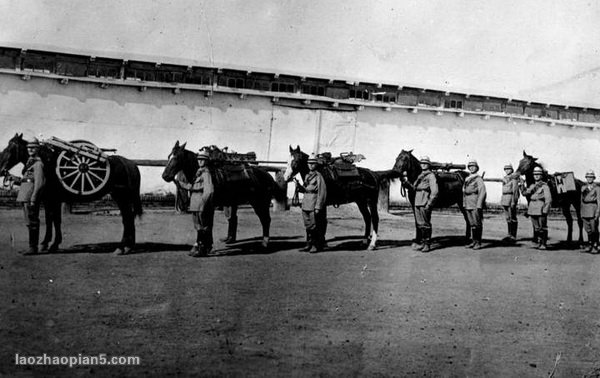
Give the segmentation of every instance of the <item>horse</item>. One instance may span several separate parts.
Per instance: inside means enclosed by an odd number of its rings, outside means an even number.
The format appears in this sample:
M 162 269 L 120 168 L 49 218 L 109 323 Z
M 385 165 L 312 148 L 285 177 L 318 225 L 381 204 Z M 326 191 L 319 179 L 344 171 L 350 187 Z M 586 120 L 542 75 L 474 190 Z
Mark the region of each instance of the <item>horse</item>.
M 217 161 L 209 159 L 208 168 L 215 185 L 213 197 L 213 205 L 217 207 L 232 207 L 232 211 L 236 211 L 237 206 L 248 203 L 252 206 L 262 225 L 262 240 L 261 244 L 264 249 L 268 248 L 271 217 L 269 211 L 272 198 L 281 199 L 285 196 L 285 189 L 276 183 L 272 176 L 265 170 L 256 166 L 237 164 L 238 167 L 244 166 L 246 177 L 232 177 L 224 166 Z M 180 145 L 177 140 L 168 157 L 168 162 L 162 174 L 163 180 L 170 183 L 181 170 L 187 182 L 193 182 L 197 171 L 199 167 L 195 153 L 185 149 L 187 142 Z
M 135 163 L 121 156 L 111 154 L 108 158 L 111 170 L 110 176 L 105 186 L 92 197 L 86 197 L 86 200 L 98 199 L 109 193 L 118 206 L 122 217 L 123 231 L 122 238 L 114 253 L 118 255 L 130 253 L 135 245 L 135 217 L 143 214 L 140 196 L 140 171 Z M 62 241 L 61 221 L 62 223 L 61 204 L 82 199 L 64 189 L 56 172 L 57 157 L 62 151 L 47 144 L 42 143 L 39 149 L 39 155 L 44 165 L 44 173 L 46 182 L 41 200 L 44 207 L 46 223 L 46 229 L 44 238 L 41 243 L 41 251 L 57 252 Z M 8 146 L 0 154 L 0 175 L 9 176 L 8 171 L 19 163 L 25 165 L 28 159 L 27 142 L 22 138 L 23 134 L 17 134 L 9 140 Z M 52 241 L 54 227 L 54 240 Z
M 332 174 L 328 174 L 325 170 L 329 168 L 320 164 L 317 169 L 323 174 L 327 189 L 327 195 L 326 204 L 336 206 L 341 204 L 356 203 L 363 217 L 365 225 L 365 231 L 362 243 L 369 250 L 375 250 L 378 237 L 378 229 L 379 217 L 377 208 L 381 181 L 386 178 L 383 170 L 381 173 L 362 167 L 356 167 L 358 171 L 359 177 L 355 178 L 348 178 L 343 181 L 334 179 Z M 309 171 L 308 164 L 308 155 L 302 151 L 298 145 L 295 150 L 289 145 L 290 156 L 283 178 L 287 183 L 299 173 L 304 180 Z
M 434 204 L 434 208 L 445 208 L 457 204 L 466 222 L 466 229 L 465 236 L 468 241 L 471 233 L 471 228 L 468 220 L 466 211 L 463 205 L 463 185 L 465 180 L 470 174 L 465 171 L 457 171 L 453 172 L 434 172 L 438 185 L 438 196 Z M 419 160 L 412 154 L 412 150 L 406 151 L 403 149 L 397 157 L 392 170 L 397 172 L 400 176 L 406 171 L 408 182 L 415 182 L 422 171 Z M 402 187 L 402 193 L 408 192 L 408 197 L 414 215 L 414 203 L 416 192 L 409 188 Z M 416 240 L 419 240 L 419 228 L 416 226 Z
M 567 233 L 567 243 L 572 243 L 573 222 L 573 218 L 571 214 L 571 205 L 575 209 L 579 231 L 579 236 L 578 243 L 583 246 L 583 223 L 581 215 L 581 189 L 584 184 L 581 180 L 575 179 L 576 191 L 569 191 L 562 193 L 558 193 L 556 182 L 543 166 L 537 162 L 537 158 L 529 155 L 523 150 L 523 157 L 520 161 L 516 172 L 520 175 L 524 175 L 527 187 L 534 183 L 533 172 L 534 168 L 538 167 L 542 168 L 543 172 L 542 180 L 546 182 L 550 189 L 552 197 L 552 202 L 551 207 L 560 207 L 566 220 L 568 228 Z

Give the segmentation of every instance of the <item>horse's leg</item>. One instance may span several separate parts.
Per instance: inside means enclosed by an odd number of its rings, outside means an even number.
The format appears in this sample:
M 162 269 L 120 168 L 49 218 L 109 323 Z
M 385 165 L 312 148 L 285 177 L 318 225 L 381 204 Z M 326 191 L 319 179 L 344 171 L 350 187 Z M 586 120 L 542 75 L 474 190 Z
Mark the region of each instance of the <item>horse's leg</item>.
M 583 221 L 581 215 L 581 203 L 575 199 L 574 203 L 574 207 L 576 212 L 577 219 L 577 223 L 579 228 L 579 237 L 578 241 L 580 247 L 583 247 L 584 243 L 583 238 Z
M 379 219 L 377 207 L 377 199 L 369 201 L 369 207 L 373 229 L 371 236 L 371 241 L 368 247 L 368 250 L 375 250 L 378 236 L 378 227 Z
M 263 235 L 262 246 L 263 248 L 267 248 L 269 241 L 269 232 L 271 219 L 269 211 L 270 205 L 270 198 L 266 199 L 267 200 L 261 199 L 256 201 L 252 201 L 251 204 L 262 225 L 262 237 Z
M 52 239 L 52 233 L 54 221 L 53 204 L 48 203 L 51 201 L 44 201 L 45 223 L 45 235 L 41 243 L 41 251 L 48 251 L 48 246 Z
M 369 239 L 368 241 L 371 231 L 371 216 L 369 212 L 367 201 L 363 200 L 358 200 L 360 201 L 356 201 L 356 203 L 363 217 L 365 225 L 365 231 L 364 236 L 362 241 L 362 245 L 366 248 L 369 243 Z
M 462 200 L 458 200 L 457 204 L 461 212 L 462 213 L 466 223 L 466 230 L 465 235 L 466 241 L 464 242 L 469 242 L 471 238 L 471 228 L 469 220 L 467 214 L 466 210 L 463 205 Z
M 125 194 L 120 192 L 114 192 L 110 194 L 119 207 L 122 219 L 123 229 L 123 235 L 120 244 L 114 252 L 115 254 L 120 255 L 130 253 L 135 243 L 135 230 L 134 213 L 131 205 L 127 199 Z
M 62 204 L 59 200 L 51 204 L 52 212 L 52 221 L 54 228 L 54 239 L 53 243 L 49 246 L 49 252 L 56 252 L 59 248 L 60 243 L 61 245 L 62 239 L 62 232 L 61 228 L 62 216 Z
M 562 206 L 562 211 L 567 223 L 567 242 L 568 244 L 572 243 L 573 222 L 573 220 L 570 209 L 570 204 L 567 204 Z

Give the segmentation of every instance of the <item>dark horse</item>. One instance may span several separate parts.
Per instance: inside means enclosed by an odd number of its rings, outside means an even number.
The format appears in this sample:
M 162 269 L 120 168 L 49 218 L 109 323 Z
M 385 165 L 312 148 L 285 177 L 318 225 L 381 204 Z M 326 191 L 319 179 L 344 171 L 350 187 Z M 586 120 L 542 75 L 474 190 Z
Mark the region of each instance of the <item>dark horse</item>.
M 249 203 L 253 208 L 261 223 L 263 234 L 262 247 L 267 248 L 269 240 L 269 232 L 271 219 L 269 211 L 272 197 L 279 199 L 285 196 L 285 192 L 267 171 L 259 167 L 247 165 L 245 171 L 248 177 L 235 179 L 222 167 L 217 162 L 209 160 L 209 169 L 215 186 L 213 198 L 214 206 L 230 206 L 235 207 L 241 204 Z M 197 160 L 196 153 L 185 149 L 186 143 L 180 145 L 178 140 L 170 153 L 168 162 L 161 177 L 167 182 L 172 182 L 178 172 L 182 171 L 187 181 L 192 183 L 199 166 Z
M 457 204 L 464 217 L 466 224 L 466 238 L 470 239 L 470 225 L 463 204 L 463 192 L 462 190 L 465 179 L 470 174 L 465 171 L 458 171 L 454 172 L 435 172 L 439 190 L 437 199 L 434 204 L 434 208 L 445 208 Z M 402 150 L 396 159 L 393 169 L 399 176 L 406 172 L 408 181 L 413 183 L 422 171 L 419 160 L 412 154 L 412 150 L 408 151 Z M 414 213 L 414 203 L 416 192 L 407 188 L 408 198 Z M 416 240 L 420 240 L 418 232 L 420 228 L 416 227 L 417 233 Z
M 360 177 L 342 183 L 341 180 L 333 180 L 331 174 L 324 174 L 327 190 L 327 205 L 335 205 L 351 203 L 356 203 L 363 217 L 365 224 L 365 230 L 363 243 L 366 247 L 368 243 L 368 250 L 375 250 L 377 241 L 379 217 L 377 207 L 381 181 L 384 177 L 378 173 L 362 167 L 357 167 Z M 290 181 L 298 172 L 304 180 L 309 171 L 308 164 L 308 155 L 300 150 L 299 145 L 294 150 L 290 145 L 290 159 L 286 170 L 284 174 L 284 181 Z M 318 170 L 322 172 L 327 168 L 323 166 L 319 166 Z M 373 231 L 371 235 L 371 225 Z
M 122 239 L 114 253 L 118 254 L 125 254 L 131 251 L 135 244 L 135 216 L 141 216 L 142 210 L 140 195 L 140 173 L 138 168 L 132 161 L 120 156 L 113 155 L 108 157 L 111 171 L 110 176 L 104 188 L 92 197 L 86 197 L 86 200 L 98 199 L 109 193 L 120 209 L 124 229 Z M 54 149 L 49 145 L 43 143 L 39 149 L 39 155 L 44 165 L 44 174 L 46 178 L 46 183 L 42 197 L 46 219 L 46 230 L 44 239 L 41 243 L 42 251 L 57 251 L 62 240 L 61 223 L 62 219 L 61 208 L 62 203 L 81 199 L 66 191 L 59 180 L 56 171 L 57 156 L 61 151 Z M 0 154 L 0 174 L 7 175 L 9 170 L 19 163 L 25 165 L 28 159 L 27 142 L 22 138 L 22 134 L 15 134 L 6 147 Z M 48 247 L 52 240 L 53 226 L 55 234 L 52 244 Z
M 558 193 L 556 183 L 552 176 L 544 168 L 541 164 L 537 162 L 537 159 L 523 151 L 523 157 L 520 161 L 516 173 L 526 176 L 527 187 L 534 183 L 533 173 L 533 169 L 538 166 L 542 168 L 543 172 L 542 180 L 546 182 L 550 189 L 552 197 L 552 207 L 560 207 L 566 219 L 568 228 L 567 239 L 568 244 L 572 242 L 573 222 L 573 218 L 571 214 L 571 205 L 575 209 L 579 231 L 579 236 L 578 243 L 583 246 L 583 222 L 581 216 L 581 199 L 580 195 L 583 184 L 581 180 L 575 179 L 575 184 L 576 190 L 562 193 Z

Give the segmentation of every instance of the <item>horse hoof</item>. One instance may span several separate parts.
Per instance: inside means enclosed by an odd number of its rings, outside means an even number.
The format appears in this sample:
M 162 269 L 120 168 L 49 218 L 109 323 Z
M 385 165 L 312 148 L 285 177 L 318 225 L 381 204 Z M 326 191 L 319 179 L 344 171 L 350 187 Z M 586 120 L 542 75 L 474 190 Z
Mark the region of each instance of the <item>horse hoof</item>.
M 112 253 L 115 255 L 124 255 L 124 250 L 119 247 L 120 248 L 114 249 L 116 250 Z
M 59 250 L 58 245 L 53 244 L 53 245 L 50 246 L 47 250 L 48 253 L 54 253 L 58 251 Z
M 132 248 L 130 247 L 124 247 L 123 251 L 125 255 L 133 253 L 132 252 Z
M 48 244 L 44 243 L 39 246 L 41 246 L 40 251 L 45 252 L 49 251 L 49 249 Z
M 373 245 L 369 245 L 367 249 L 369 251 L 373 251 L 377 249 L 377 247 Z

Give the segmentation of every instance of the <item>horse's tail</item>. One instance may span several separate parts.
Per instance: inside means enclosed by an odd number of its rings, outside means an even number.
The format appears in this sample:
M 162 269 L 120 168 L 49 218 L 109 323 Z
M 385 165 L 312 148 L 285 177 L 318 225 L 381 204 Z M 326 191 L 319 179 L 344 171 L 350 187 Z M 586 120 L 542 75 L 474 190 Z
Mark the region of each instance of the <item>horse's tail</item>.
M 286 180 L 285 180 L 281 171 L 276 171 L 274 183 L 271 191 L 273 196 L 275 200 L 280 202 L 287 200 L 287 188 L 288 186 Z
M 139 172 L 139 169 L 136 165 L 137 174 L 134 178 L 133 187 L 133 198 L 132 200 L 133 204 L 134 216 L 142 217 L 143 211 L 140 192 L 141 190 L 141 176 Z

